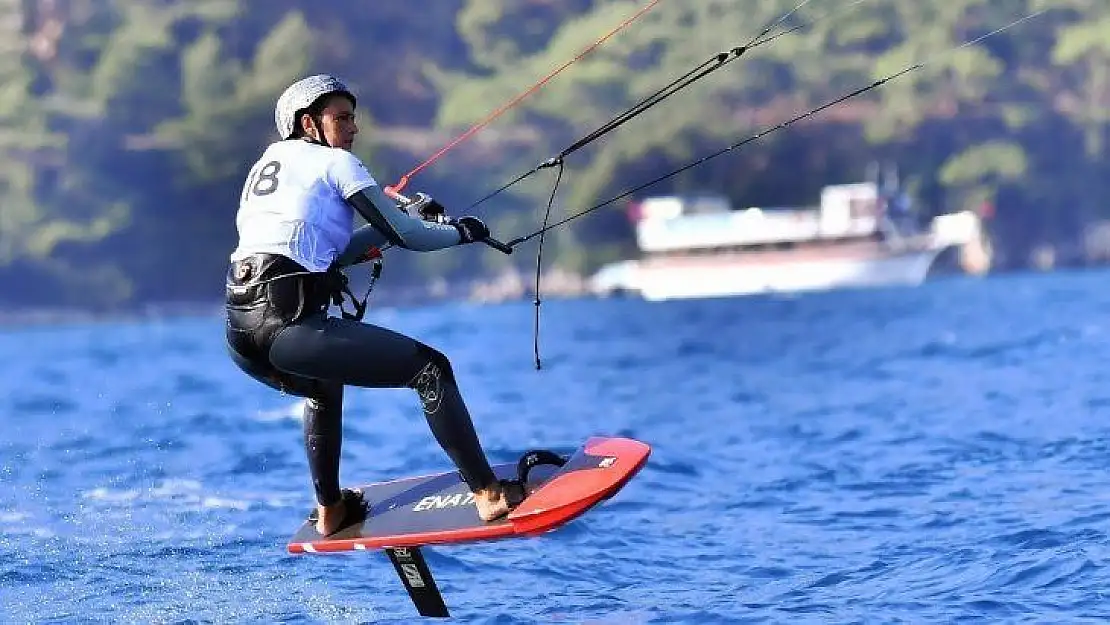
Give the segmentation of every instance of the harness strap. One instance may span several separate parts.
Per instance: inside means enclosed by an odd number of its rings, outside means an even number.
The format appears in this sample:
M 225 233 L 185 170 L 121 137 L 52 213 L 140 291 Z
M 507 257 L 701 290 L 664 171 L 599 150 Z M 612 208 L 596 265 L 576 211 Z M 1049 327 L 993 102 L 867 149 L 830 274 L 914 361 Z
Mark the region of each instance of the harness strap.
M 380 256 L 373 258 L 373 264 L 369 281 L 366 292 L 361 300 L 356 297 L 349 287 L 349 278 L 337 268 L 332 268 L 327 271 L 332 286 L 331 298 L 332 303 L 339 308 L 343 318 L 356 321 L 362 321 L 367 308 L 367 302 L 373 288 L 382 271 L 382 264 Z M 345 295 L 354 307 L 354 312 L 349 312 L 343 307 Z
M 339 308 L 343 318 L 356 321 L 362 321 L 367 305 L 368 294 L 361 301 L 354 295 L 349 286 L 349 278 L 338 269 L 329 269 L 328 273 L 331 283 L 331 303 Z M 353 314 L 344 308 L 344 296 L 349 298 L 354 308 Z

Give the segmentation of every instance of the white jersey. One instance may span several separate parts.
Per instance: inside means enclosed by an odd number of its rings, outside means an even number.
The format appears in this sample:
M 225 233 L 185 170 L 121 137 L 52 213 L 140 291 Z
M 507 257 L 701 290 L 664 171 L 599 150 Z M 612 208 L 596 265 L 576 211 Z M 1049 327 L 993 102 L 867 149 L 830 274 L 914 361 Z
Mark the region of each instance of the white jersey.
M 271 144 L 252 167 L 242 190 L 236 222 L 239 236 L 238 246 L 231 256 L 232 262 L 256 253 L 281 254 L 315 272 L 326 271 L 348 244 L 352 235 L 355 211 L 345 200 L 358 191 L 378 184 L 357 157 L 347 151 L 299 140 L 287 140 Z

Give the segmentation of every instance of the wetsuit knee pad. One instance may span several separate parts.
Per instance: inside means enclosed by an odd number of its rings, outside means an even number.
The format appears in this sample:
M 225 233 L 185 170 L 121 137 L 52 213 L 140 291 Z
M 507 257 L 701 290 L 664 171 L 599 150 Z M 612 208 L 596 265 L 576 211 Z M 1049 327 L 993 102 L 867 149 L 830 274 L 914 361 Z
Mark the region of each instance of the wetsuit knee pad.
M 455 380 L 450 362 L 445 355 L 431 347 L 421 344 L 419 348 L 421 354 L 427 358 L 426 362 L 407 385 L 416 391 L 421 401 L 425 413 L 431 413 L 437 410 L 443 397 L 443 387 L 445 383 L 454 384 Z

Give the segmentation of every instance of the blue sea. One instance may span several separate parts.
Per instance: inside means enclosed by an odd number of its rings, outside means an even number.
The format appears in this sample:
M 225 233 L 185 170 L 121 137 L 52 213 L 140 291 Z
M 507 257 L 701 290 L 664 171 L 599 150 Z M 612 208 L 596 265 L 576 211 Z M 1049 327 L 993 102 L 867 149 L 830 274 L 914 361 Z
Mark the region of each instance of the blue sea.
M 543 537 L 431 548 L 427 555 L 454 618 L 472 623 L 1104 623 L 1110 611 L 1110 273 L 1094 272 L 942 279 L 916 288 L 660 303 L 631 300 L 546 300 L 541 312 L 541 371 L 532 364 L 532 302 L 391 309 L 379 300 L 366 319 L 417 336 L 451 356 L 484 445 L 494 462 L 515 462 L 522 450 L 538 446 L 568 453 L 593 434 L 632 436 L 654 447 L 646 468 L 616 496 L 568 525 Z M 0 621 L 7 623 L 411 623 L 419 618 L 384 553 L 289 555 L 284 547 L 313 504 L 301 438 L 300 401 L 262 387 L 235 369 L 224 353 L 222 319 L 217 314 L 151 321 L 12 327 L 0 329 Z M 450 469 L 409 390 L 355 390 L 348 392 L 342 472 L 345 485 Z

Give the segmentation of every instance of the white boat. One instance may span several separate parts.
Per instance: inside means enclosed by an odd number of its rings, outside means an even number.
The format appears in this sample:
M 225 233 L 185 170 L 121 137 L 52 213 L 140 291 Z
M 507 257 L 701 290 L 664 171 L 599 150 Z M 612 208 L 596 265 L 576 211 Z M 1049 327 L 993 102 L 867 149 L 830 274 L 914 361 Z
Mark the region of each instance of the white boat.
M 590 290 L 594 295 L 632 294 L 651 300 L 740 296 L 772 292 L 798 292 L 854 288 L 919 285 L 927 279 L 942 252 L 955 248 L 958 253 L 958 270 L 981 274 L 989 269 L 990 253 L 977 214 L 967 211 L 935 216 L 926 228 L 917 227 L 908 217 L 888 208 L 875 183 L 857 183 L 824 187 L 818 207 L 733 209 L 726 198 L 715 196 L 671 196 L 647 198 L 634 206 L 632 213 L 641 258 L 605 265 L 588 280 Z

